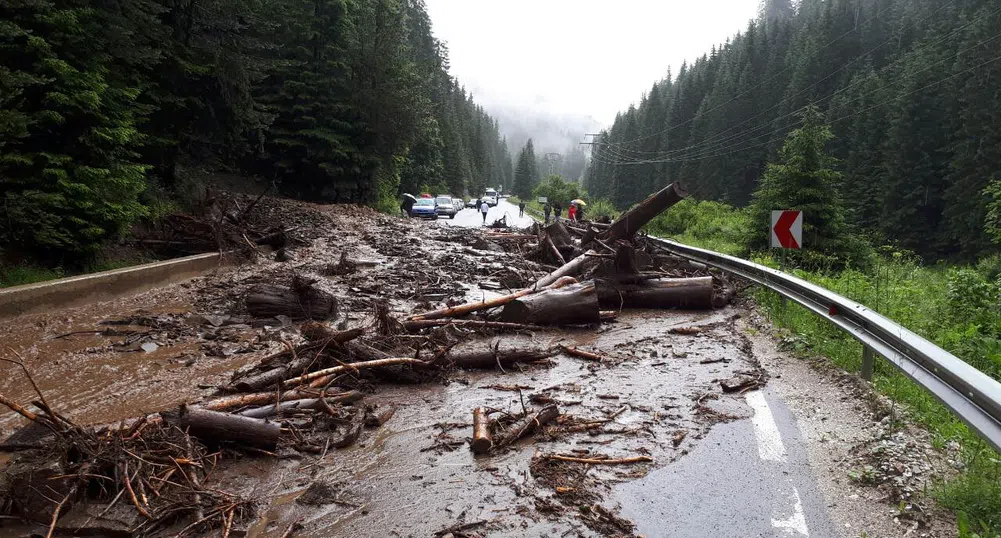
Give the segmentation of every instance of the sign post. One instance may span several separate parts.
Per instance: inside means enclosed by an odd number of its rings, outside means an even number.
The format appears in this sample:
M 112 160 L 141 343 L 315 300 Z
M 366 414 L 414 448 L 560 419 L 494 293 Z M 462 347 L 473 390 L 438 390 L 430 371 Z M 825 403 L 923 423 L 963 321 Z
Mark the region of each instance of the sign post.
M 790 249 L 800 249 L 802 245 L 802 234 L 803 216 L 802 211 L 794 210 L 773 210 L 771 214 L 770 241 L 770 247 L 781 249 L 780 260 L 780 272 L 785 270 L 785 250 Z M 783 295 L 782 304 L 784 310 L 787 302 Z

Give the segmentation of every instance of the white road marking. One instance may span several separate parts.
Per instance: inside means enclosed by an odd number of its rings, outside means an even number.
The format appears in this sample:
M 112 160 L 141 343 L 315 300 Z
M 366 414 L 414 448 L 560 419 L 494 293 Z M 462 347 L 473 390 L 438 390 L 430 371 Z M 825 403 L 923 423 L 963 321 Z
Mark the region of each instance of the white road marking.
M 752 422 L 758 446 L 759 455 L 762 460 L 784 462 L 786 458 L 786 451 L 782 441 L 781 436 L 765 397 L 761 391 L 753 391 L 746 394 L 746 401 L 754 412 Z
M 771 519 L 772 526 L 785 532 L 791 534 L 797 534 L 808 537 L 809 533 L 800 497 L 796 488 L 793 488 L 793 494 L 795 501 L 792 515 L 785 519 Z

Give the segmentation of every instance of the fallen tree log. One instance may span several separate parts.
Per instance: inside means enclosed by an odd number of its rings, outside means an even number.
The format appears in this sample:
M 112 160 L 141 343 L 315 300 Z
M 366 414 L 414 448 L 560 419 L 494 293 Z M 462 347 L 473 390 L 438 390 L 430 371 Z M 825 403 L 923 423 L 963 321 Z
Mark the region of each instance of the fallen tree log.
M 575 279 L 568 277 L 564 278 L 556 277 L 546 284 L 542 285 L 537 284 L 535 288 L 527 288 L 509 295 L 499 297 L 486 301 L 465 304 L 416 315 L 410 317 L 409 321 L 428 320 L 461 316 L 473 312 L 502 306 L 523 296 L 549 289 L 554 289 L 576 283 Z
M 389 358 L 384 359 L 353 363 L 319 370 L 293 378 L 287 380 L 282 383 L 283 388 L 293 387 L 328 375 L 359 371 L 364 369 L 379 368 L 387 366 L 402 365 L 408 365 L 416 367 L 429 367 L 428 363 L 419 359 L 407 358 Z
M 285 401 L 278 404 L 254 408 L 240 412 L 239 415 L 254 418 L 265 418 L 279 414 L 297 410 L 320 410 L 324 409 L 324 405 L 319 398 L 307 398 L 301 399 Z M 356 391 L 349 391 L 344 393 L 329 395 L 325 398 L 327 405 L 347 403 L 351 403 L 362 399 L 363 393 Z
M 206 442 L 231 442 L 273 451 L 277 446 L 281 429 L 279 424 L 248 417 L 188 406 L 182 404 L 176 413 L 166 413 L 164 418 L 171 424 Z
M 203 409 L 217 411 L 222 411 L 250 406 L 273 403 L 277 400 L 281 402 L 311 397 L 315 397 L 317 394 L 306 393 L 298 391 L 286 391 L 277 396 L 275 391 L 244 394 L 223 397 L 196 404 L 193 406 Z
M 554 244 L 558 247 L 562 247 L 572 245 L 572 239 L 567 229 L 559 220 L 556 220 L 543 228 L 544 235 L 550 238 L 553 244 Z
M 630 238 L 656 216 L 688 196 L 687 192 L 682 188 L 680 182 L 674 182 L 658 192 L 653 194 L 623 214 L 613 222 L 609 229 L 602 234 L 602 238 L 611 241 Z
M 349 341 L 362 336 L 365 332 L 365 328 L 356 328 L 338 331 L 323 323 L 312 321 L 301 324 L 300 331 L 305 338 L 313 342 L 322 342 L 329 343 L 334 342 L 341 343 Z
M 600 279 L 596 281 L 597 294 L 599 305 L 603 308 L 669 308 L 692 309 L 712 309 L 713 285 L 712 277 L 697 277 L 674 279 L 666 278 L 620 283 L 610 279 Z
M 537 431 L 544 425 L 556 419 L 559 415 L 559 411 L 557 405 L 549 405 L 533 413 L 528 413 L 527 415 L 510 426 L 498 436 L 494 446 L 506 446 L 524 437 Z
M 489 348 L 489 349 L 466 351 L 451 351 L 441 356 L 435 364 L 438 364 L 470 369 L 479 369 L 492 368 L 500 365 L 501 367 L 524 362 L 534 362 L 546 359 L 555 355 L 558 350 L 552 349 L 541 350 L 537 349 L 520 350 L 516 349 L 504 350 Z
M 540 289 L 550 286 L 554 286 L 560 279 L 569 278 L 583 270 L 585 263 L 587 263 L 589 257 L 599 254 L 595 250 L 588 250 L 582 255 L 577 257 L 555 270 L 540 279 L 535 283 L 534 287 Z
M 489 426 L 490 422 L 488 416 L 483 408 L 479 407 L 473 410 L 473 436 L 470 443 L 470 446 L 474 454 L 484 454 L 490 451 L 493 446 L 492 438 Z
M 486 329 L 509 330 L 520 330 L 529 331 L 547 329 L 543 326 L 527 324 L 474 320 L 437 319 L 431 320 L 404 321 L 403 325 L 406 330 L 411 331 L 427 328 L 446 326 L 451 326 L 474 329 L 481 328 Z
M 514 323 L 527 323 L 551 325 L 579 325 L 599 323 L 600 319 L 598 296 L 593 283 L 584 283 L 546 291 L 522 297 L 505 305 L 501 315 L 502 321 Z
M 272 317 L 284 314 L 294 320 L 302 320 L 306 319 L 321 320 L 329 319 L 337 315 L 337 302 L 335 297 L 328 293 L 315 287 L 313 281 L 297 276 L 293 278 L 292 287 L 269 285 L 260 285 L 252 288 L 245 298 L 245 304 L 249 313 L 256 317 Z
M 521 241 L 538 239 L 535 235 L 527 234 L 503 233 L 487 233 L 482 236 L 489 240 L 517 240 Z
M 552 256 L 553 260 L 561 265 L 565 265 L 566 262 L 563 256 L 549 235 L 545 235 L 543 241 L 543 243 L 546 247 L 548 251 Z

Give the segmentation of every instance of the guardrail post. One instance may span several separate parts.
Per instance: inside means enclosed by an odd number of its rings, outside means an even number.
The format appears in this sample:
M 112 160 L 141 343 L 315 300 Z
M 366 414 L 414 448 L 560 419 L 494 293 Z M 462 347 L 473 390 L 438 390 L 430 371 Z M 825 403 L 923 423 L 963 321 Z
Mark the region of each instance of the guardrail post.
M 863 345 L 863 352 L 861 374 L 862 378 L 868 381 L 872 380 L 874 370 L 875 354 L 874 350 L 870 347 L 866 345 Z

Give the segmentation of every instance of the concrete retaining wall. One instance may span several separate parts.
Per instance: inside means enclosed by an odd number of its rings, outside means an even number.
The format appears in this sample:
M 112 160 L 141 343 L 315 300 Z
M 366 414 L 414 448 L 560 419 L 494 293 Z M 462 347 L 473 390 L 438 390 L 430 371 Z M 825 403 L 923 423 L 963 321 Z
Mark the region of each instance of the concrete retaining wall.
M 0 289 L 0 319 L 26 314 L 82 305 L 99 301 L 109 300 L 192 278 L 219 267 L 231 265 L 237 259 L 233 254 L 207 253 L 119 269 Z

